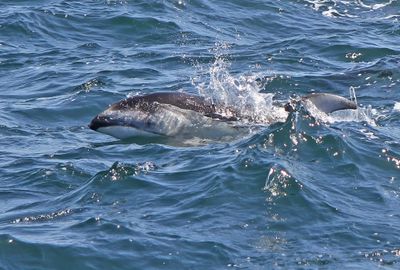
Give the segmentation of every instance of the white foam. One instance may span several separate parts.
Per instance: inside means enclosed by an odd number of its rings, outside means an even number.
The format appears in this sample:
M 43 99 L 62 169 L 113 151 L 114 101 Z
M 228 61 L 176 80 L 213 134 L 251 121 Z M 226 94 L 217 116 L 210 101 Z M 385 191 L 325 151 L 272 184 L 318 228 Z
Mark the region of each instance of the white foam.
M 393 110 L 398 111 L 400 111 L 400 102 L 396 102 L 394 105 Z
M 323 15 L 329 17 L 345 17 L 356 18 L 357 16 L 346 13 L 342 13 L 338 11 L 338 10 L 331 7 L 328 7 L 328 10 L 322 12 Z
M 365 4 L 362 0 L 359 0 L 357 1 L 360 6 L 364 8 L 375 10 L 383 8 L 391 4 L 395 1 L 398 1 L 396 0 L 389 0 L 388 2 L 380 4 L 373 4 L 369 5 Z
M 382 9 L 396 2 L 398 0 L 388 0 L 387 2 L 375 4 L 368 4 L 363 0 L 350 1 L 346 0 L 304 0 L 310 4 L 310 7 L 316 11 L 320 11 L 324 16 L 331 17 L 346 17 L 355 18 L 360 16 L 360 10 L 366 11 L 373 11 Z

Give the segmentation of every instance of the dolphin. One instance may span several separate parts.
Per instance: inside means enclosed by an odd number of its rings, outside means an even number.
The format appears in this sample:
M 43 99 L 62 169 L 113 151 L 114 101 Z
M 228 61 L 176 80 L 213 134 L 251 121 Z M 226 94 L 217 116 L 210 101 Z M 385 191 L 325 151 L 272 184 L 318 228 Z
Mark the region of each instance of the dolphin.
M 107 134 L 119 139 L 123 139 L 140 136 L 182 136 L 180 137 L 195 136 L 201 138 L 219 138 L 225 136 L 236 136 L 241 129 L 240 121 L 246 118 L 238 110 L 231 106 L 215 103 L 201 96 L 179 92 L 160 92 L 150 94 L 130 97 L 113 104 L 107 109 L 94 117 L 88 127 L 92 130 Z M 351 109 L 356 109 L 357 105 L 352 101 L 336 95 L 325 93 L 317 93 L 303 96 L 300 100 L 286 104 L 284 108 L 288 112 L 294 111 L 297 103 L 310 102 L 319 110 L 326 113 L 330 113 L 338 110 Z

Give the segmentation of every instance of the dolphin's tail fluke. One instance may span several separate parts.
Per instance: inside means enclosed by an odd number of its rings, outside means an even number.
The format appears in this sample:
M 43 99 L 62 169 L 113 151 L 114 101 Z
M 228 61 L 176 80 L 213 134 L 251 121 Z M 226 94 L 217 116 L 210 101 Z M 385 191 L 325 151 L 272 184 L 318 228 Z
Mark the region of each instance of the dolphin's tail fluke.
M 347 99 L 343 97 L 337 95 L 325 93 L 316 93 L 310 94 L 302 97 L 300 101 L 308 101 L 312 103 L 317 109 L 325 113 L 331 113 L 335 111 L 341 110 L 352 109 L 357 109 L 357 104 L 353 101 Z M 294 106 L 290 103 L 285 105 L 286 111 L 294 111 Z

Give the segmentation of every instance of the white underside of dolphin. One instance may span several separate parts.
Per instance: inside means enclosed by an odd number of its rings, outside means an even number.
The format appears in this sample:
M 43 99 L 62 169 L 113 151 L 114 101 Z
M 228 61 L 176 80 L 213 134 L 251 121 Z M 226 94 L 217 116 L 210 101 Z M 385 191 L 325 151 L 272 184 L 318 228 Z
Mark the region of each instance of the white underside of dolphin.
M 124 139 L 134 137 L 156 137 L 160 136 L 181 137 L 188 137 L 195 136 L 201 138 L 217 138 L 225 136 L 232 136 L 238 134 L 239 127 L 235 127 L 232 123 L 207 117 L 198 112 L 179 108 L 169 104 L 159 104 L 154 104 L 152 111 L 130 110 L 116 110 L 108 109 L 101 113 L 102 117 L 113 119 L 119 119 L 120 124 L 98 127 L 96 131 L 107 134 L 119 139 Z

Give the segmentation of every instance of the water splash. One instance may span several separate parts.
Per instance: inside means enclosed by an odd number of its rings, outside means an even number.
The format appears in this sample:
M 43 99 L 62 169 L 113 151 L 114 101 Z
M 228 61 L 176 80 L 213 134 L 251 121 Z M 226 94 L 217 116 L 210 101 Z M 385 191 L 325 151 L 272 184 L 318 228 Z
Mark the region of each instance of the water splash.
M 269 124 L 275 122 L 284 122 L 289 114 L 280 106 L 274 105 L 274 94 L 270 93 L 261 93 L 257 79 L 265 76 L 258 74 L 242 74 L 235 76 L 230 73 L 231 64 L 227 59 L 220 51 L 228 48 L 228 44 L 217 45 L 215 52 L 215 61 L 209 67 L 207 74 L 209 78 L 208 84 L 204 78 L 200 78 L 200 83 L 194 83 L 200 95 L 210 100 L 215 104 L 222 104 L 223 107 L 232 108 L 239 112 L 242 122 L 256 124 Z M 225 116 L 230 116 L 225 114 L 229 112 L 221 112 Z

